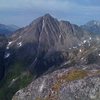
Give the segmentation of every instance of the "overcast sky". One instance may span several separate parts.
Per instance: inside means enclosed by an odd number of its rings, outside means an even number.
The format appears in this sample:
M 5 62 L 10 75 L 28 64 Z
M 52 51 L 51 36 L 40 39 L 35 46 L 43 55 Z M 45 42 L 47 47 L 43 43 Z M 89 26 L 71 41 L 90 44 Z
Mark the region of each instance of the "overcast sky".
M 14 24 L 21 27 L 22 26 L 24 26 L 28 24 L 36 18 L 45 14 L 48 13 L 57 18 L 60 20 L 62 20 L 61 19 L 70 21 L 72 23 L 78 24 L 80 25 L 85 23 L 90 20 L 100 20 L 100 0 L 0 0 L 0 23 L 7 24 Z

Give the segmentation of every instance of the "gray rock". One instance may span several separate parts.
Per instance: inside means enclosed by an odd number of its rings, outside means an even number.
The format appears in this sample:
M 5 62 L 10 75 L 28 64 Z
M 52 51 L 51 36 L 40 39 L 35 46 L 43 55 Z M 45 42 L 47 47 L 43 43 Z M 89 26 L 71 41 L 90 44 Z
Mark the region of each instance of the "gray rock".
M 94 73 L 93 74 L 93 69 L 88 71 L 84 70 L 80 69 L 68 68 L 70 69 L 65 69 L 59 70 L 47 75 L 41 77 L 32 82 L 32 83 L 25 88 L 21 90 L 20 90 L 14 95 L 12 100 L 100 100 L 100 79 L 99 70 Z M 86 71 L 86 73 L 84 72 Z

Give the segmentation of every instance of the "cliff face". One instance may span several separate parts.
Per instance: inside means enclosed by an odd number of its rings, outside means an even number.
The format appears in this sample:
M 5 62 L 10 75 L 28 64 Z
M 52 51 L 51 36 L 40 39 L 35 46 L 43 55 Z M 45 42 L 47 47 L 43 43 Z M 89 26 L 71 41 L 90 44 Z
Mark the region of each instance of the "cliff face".
M 85 66 L 82 68 L 81 69 L 72 67 L 68 69 L 64 69 L 58 70 L 50 74 L 42 76 L 42 77 L 37 79 L 34 81 L 29 85 L 25 88 L 21 90 L 20 90 L 14 95 L 12 100 L 100 100 L 100 69 L 93 69 L 91 65 L 91 68 L 88 70 L 84 68 L 87 66 Z
M 32 73 L 36 73 L 37 75 L 37 76 L 42 74 L 47 71 L 50 67 L 58 64 L 64 61 L 63 52 L 67 52 L 69 48 L 72 48 L 76 46 L 78 47 L 78 43 L 79 43 L 85 39 L 89 39 L 90 35 L 90 34 L 81 29 L 79 26 L 71 24 L 70 22 L 66 21 L 59 21 L 55 18 L 48 14 L 38 18 L 32 22 L 32 23 L 25 27 L 16 31 L 10 38 L 8 44 L 7 48 L 7 53 L 11 54 L 10 55 L 7 59 L 13 58 L 13 60 L 10 60 L 11 64 L 13 63 L 11 62 L 17 63 L 15 62 L 20 62 L 22 63 L 24 68 L 30 69 Z

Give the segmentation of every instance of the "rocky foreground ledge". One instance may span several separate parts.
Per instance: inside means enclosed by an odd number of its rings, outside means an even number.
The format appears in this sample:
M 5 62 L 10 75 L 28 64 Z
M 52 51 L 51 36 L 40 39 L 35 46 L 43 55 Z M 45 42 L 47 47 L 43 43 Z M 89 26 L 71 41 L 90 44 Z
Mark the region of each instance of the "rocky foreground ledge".
M 25 88 L 21 90 L 20 90 L 14 95 L 12 100 L 100 100 L 100 70 L 98 69 L 86 69 L 86 67 L 82 69 L 78 68 L 74 68 L 72 67 L 68 69 L 61 69 L 47 75 L 45 75 L 39 78 L 34 81 L 29 85 Z

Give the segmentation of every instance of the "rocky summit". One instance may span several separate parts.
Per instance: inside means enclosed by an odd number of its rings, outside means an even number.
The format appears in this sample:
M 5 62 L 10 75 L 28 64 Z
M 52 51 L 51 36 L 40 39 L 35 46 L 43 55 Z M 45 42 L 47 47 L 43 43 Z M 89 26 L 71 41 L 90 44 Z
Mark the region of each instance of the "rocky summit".
M 46 75 L 43 76 L 37 79 L 30 84 L 25 88 L 20 90 L 14 95 L 12 100 L 100 100 L 100 69 L 88 69 L 90 70 L 85 69 L 85 65 L 82 69 L 72 67 L 67 69 L 63 69 L 55 71 L 53 73 Z

